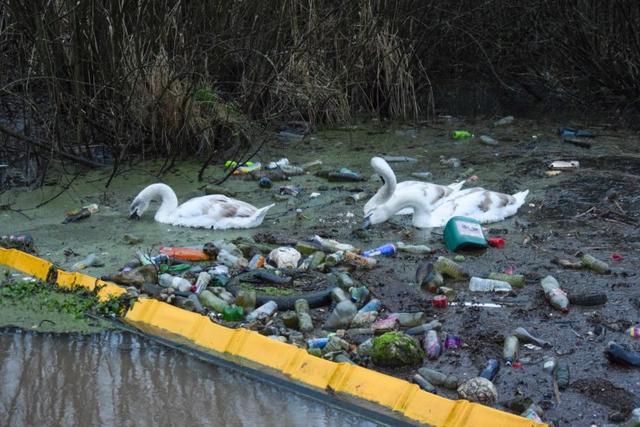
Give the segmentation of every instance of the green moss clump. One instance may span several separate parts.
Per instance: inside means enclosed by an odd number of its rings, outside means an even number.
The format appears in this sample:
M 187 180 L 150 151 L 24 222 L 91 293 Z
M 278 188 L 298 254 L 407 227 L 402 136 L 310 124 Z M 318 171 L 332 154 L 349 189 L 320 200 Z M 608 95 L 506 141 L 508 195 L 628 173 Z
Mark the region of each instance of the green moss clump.
M 423 361 L 424 356 L 424 352 L 420 347 L 418 342 L 412 337 L 400 332 L 388 332 L 373 339 L 373 346 L 371 350 L 371 358 L 374 364 L 385 367 L 394 367 L 417 364 Z

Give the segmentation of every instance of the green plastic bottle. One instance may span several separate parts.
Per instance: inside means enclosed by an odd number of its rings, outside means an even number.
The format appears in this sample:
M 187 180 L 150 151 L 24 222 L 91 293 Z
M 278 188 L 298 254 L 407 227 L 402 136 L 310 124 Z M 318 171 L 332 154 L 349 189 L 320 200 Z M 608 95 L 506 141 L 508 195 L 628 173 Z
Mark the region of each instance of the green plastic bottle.
M 244 312 L 243 308 L 234 304 L 229 306 L 225 307 L 222 313 L 222 319 L 226 321 L 238 321 L 243 320 L 244 316 Z

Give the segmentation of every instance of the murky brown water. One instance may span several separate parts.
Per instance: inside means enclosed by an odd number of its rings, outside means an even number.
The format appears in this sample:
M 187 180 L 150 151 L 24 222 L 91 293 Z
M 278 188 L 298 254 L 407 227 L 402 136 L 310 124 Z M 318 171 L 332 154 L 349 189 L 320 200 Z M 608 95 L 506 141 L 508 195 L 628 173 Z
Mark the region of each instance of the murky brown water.
M 145 426 L 200 426 L 207 425 L 248 426 L 267 425 L 290 426 L 310 425 L 317 426 L 370 426 L 374 424 L 294 394 L 211 365 L 179 352 L 129 334 L 110 332 L 94 335 L 67 335 L 37 334 L 11 330 L 0 333 L 0 425 L 13 426 L 68 426 L 72 425 Z

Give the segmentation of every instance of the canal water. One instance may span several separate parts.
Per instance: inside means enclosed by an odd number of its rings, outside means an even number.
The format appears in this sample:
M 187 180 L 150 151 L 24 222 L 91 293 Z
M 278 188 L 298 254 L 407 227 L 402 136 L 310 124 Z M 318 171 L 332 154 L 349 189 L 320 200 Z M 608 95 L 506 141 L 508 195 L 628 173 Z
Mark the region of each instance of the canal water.
M 276 387 L 212 365 L 180 352 L 135 335 L 111 331 L 91 335 L 69 334 L 38 334 L 13 329 L 0 331 L 0 426 L 69 426 L 74 425 L 97 426 L 223 426 L 374 426 L 371 422 Z

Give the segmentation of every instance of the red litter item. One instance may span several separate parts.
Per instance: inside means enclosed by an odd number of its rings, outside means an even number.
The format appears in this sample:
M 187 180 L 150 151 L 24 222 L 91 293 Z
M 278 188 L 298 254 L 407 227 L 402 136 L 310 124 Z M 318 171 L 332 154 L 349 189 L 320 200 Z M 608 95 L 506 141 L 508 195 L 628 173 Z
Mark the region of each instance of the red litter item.
M 515 268 L 511 266 L 506 268 L 505 267 L 504 272 L 505 274 L 512 275 L 515 273 Z
M 490 246 L 498 248 L 504 248 L 505 244 L 505 242 L 504 238 L 498 237 L 489 237 L 487 240 Z
M 615 262 L 618 262 L 624 260 L 624 256 L 616 252 L 614 252 L 611 256 L 611 260 Z
M 438 295 L 433 297 L 432 302 L 433 307 L 439 308 L 443 308 L 447 307 L 448 303 L 448 299 L 446 295 Z
M 516 369 L 518 369 L 522 368 L 523 365 L 522 362 L 518 361 L 514 361 L 516 362 L 513 362 L 512 367 Z

